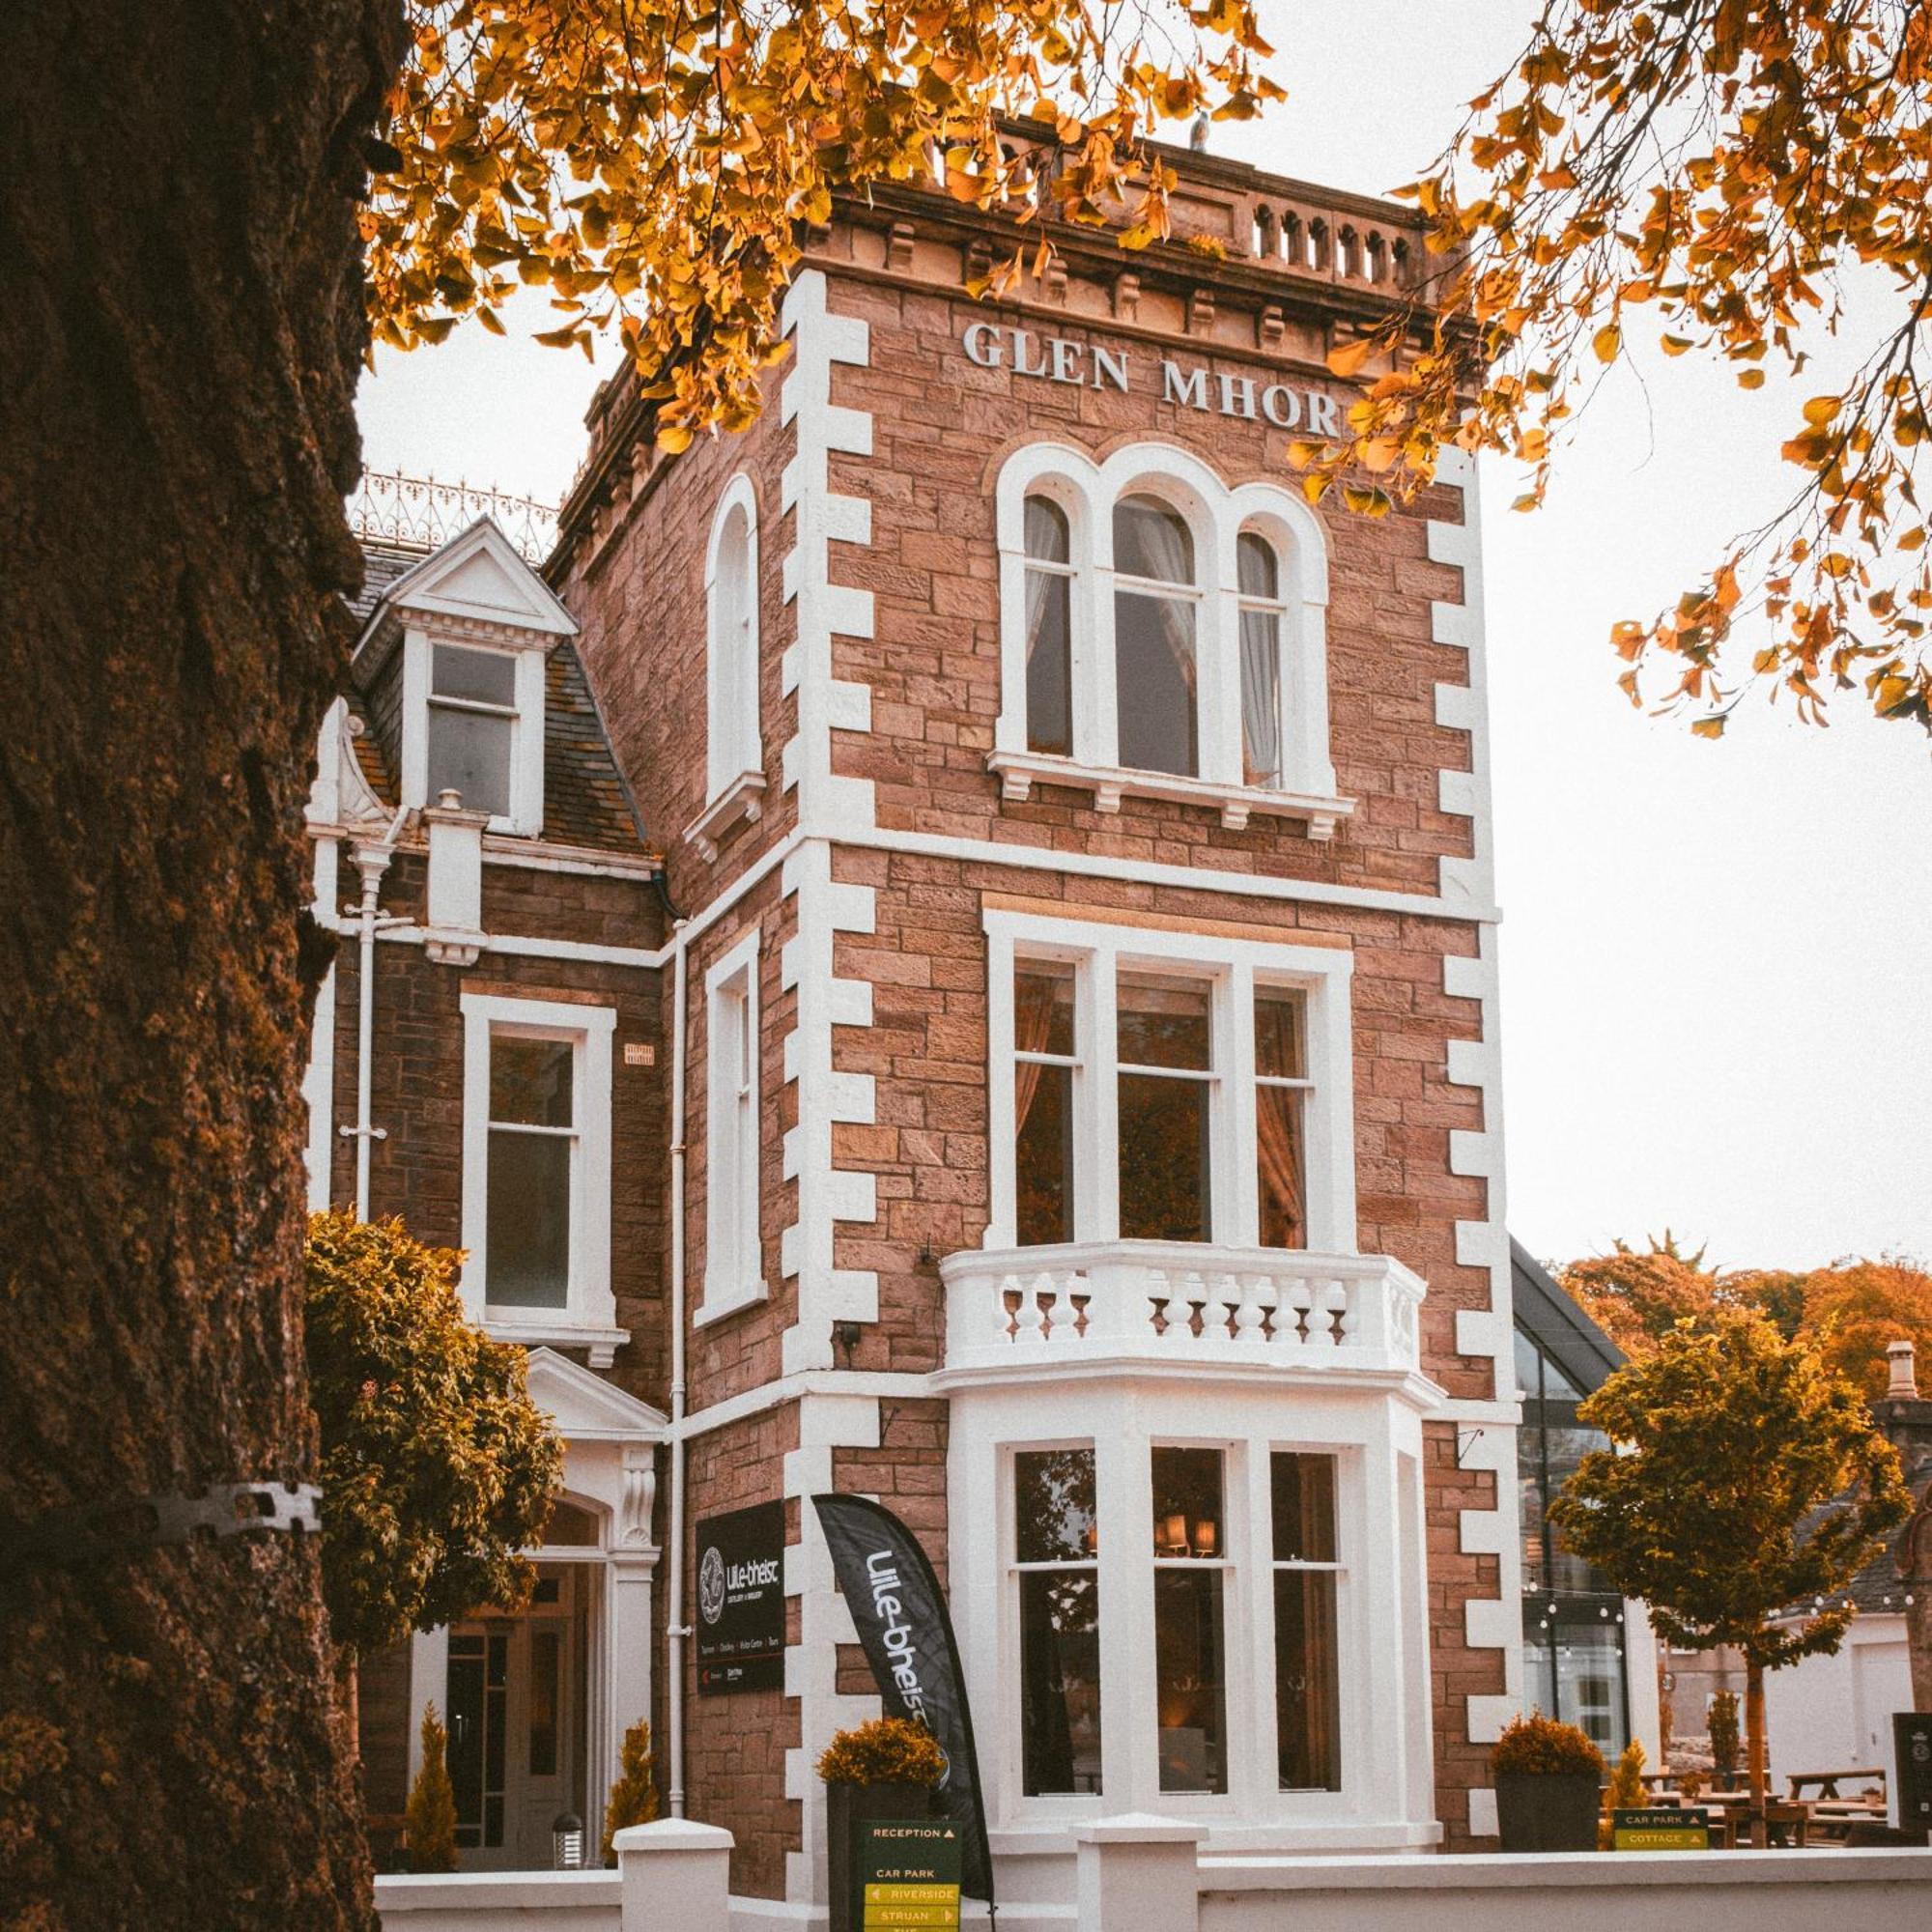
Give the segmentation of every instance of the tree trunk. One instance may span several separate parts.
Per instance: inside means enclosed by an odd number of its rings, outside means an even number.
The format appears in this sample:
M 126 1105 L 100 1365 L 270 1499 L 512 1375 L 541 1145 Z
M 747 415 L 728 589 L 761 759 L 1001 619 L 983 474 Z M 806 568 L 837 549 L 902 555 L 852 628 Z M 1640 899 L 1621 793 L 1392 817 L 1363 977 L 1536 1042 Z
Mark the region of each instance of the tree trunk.
M 1932 1483 L 1928 1483 L 1918 1502 L 1917 1510 L 1895 1548 L 1895 1558 L 1906 1595 L 1906 1619 L 1911 1690 L 1915 1712 L 1932 1712 Z
M 1748 1651 L 1746 1656 L 1747 1677 L 1746 1712 L 1749 1833 L 1751 1846 L 1761 1848 L 1768 1842 L 1765 1811 L 1767 1792 L 1767 1750 L 1763 1665 Z
M 0 8 L 0 1922 L 53 1930 L 367 1927 L 374 1922 L 358 1803 L 339 1723 L 314 1542 L 275 1532 L 78 1559 L 30 1540 L 46 1512 L 242 1480 L 314 1478 L 318 1461 L 301 1349 L 300 1074 L 319 948 L 302 944 L 307 879 L 299 819 L 318 720 L 347 660 L 341 595 L 359 570 L 339 501 L 356 468 L 352 399 L 364 334 L 354 201 L 363 179 L 360 144 L 404 41 L 398 0 L 78 0 Z

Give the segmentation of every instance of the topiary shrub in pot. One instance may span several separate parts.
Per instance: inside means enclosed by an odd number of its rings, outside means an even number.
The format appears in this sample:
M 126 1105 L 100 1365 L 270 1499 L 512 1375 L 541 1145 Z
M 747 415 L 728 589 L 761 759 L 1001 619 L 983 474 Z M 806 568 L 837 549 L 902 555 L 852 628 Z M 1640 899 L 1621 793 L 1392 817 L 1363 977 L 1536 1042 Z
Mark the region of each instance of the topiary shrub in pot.
M 1712 1695 L 1708 1717 L 1708 1731 L 1718 1789 L 1728 1791 L 1737 1789 L 1740 1755 L 1739 1702 L 1736 1693 L 1728 1690 L 1719 1690 Z
M 857 1932 L 863 1921 L 863 1902 L 857 1897 L 856 1863 L 858 1826 L 875 1820 L 923 1819 L 930 1814 L 931 1792 L 946 1774 L 946 1756 L 924 1725 L 906 1719 L 882 1718 L 836 1734 L 817 1762 L 817 1775 L 827 1787 L 829 1883 L 832 1932 Z
M 1501 1844 L 1505 1852 L 1588 1851 L 1597 1848 L 1599 1794 L 1607 1770 L 1600 1750 L 1580 1729 L 1534 1713 L 1506 1726 L 1492 1751 Z

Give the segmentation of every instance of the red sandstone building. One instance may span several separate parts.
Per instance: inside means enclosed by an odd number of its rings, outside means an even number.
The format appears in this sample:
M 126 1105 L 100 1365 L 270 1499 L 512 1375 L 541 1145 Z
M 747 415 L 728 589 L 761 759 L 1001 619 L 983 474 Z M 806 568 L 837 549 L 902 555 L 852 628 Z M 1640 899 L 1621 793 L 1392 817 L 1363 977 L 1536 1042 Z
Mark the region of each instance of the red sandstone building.
M 469 1251 L 463 1292 L 475 1316 L 532 1349 L 532 1382 L 569 1439 L 567 1488 L 529 1610 L 454 1626 L 368 1669 L 364 1719 L 373 1806 L 400 1808 L 412 1711 L 433 1699 L 457 1722 L 467 1862 L 543 1863 L 555 1812 L 598 1808 L 625 1724 L 649 1713 L 671 1802 L 736 1833 L 733 1890 L 805 1909 L 825 1897 L 824 1811 L 811 1765 L 833 1731 L 877 1709 L 806 1498 L 829 1487 L 874 1494 L 917 1529 L 948 1583 L 974 1703 L 1005 1917 L 1071 1900 L 1073 1826 L 1102 1813 L 1153 1812 L 1205 1822 L 1210 1852 L 1426 1849 L 1493 1833 L 1486 1747 L 1522 1695 L 1509 1244 L 1504 1230 L 1480 569 L 1473 478 L 1457 467 L 1417 506 L 1374 523 L 1305 502 L 1286 449 L 1348 406 L 1323 358 L 1407 296 L 1420 235 L 1400 211 L 1181 155 L 1176 242 L 1136 257 L 1072 230 L 1045 276 L 986 303 L 964 294 L 1010 236 L 933 194 L 886 190 L 812 236 L 760 422 L 664 458 L 631 384 L 611 384 L 541 577 L 487 524 L 419 559 L 378 554 L 352 700 L 329 721 L 314 808 L 319 902 L 342 933 L 311 1086 L 313 1191 Z M 696 1525 L 759 1502 L 783 1508 L 782 1682 L 698 1695 Z

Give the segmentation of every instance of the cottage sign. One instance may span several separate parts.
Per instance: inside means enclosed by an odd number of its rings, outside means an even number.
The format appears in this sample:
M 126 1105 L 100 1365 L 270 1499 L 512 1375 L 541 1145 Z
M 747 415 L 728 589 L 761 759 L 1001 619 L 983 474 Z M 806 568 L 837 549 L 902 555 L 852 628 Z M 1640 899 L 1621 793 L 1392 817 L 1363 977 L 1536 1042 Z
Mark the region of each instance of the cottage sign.
M 1169 356 L 1160 357 L 1160 400 L 1198 411 L 1268 423 L 1282 430 L 1302 429 L 1317 437 L 1338 438 L 1342 431 L 1339 402 L 1332 396 L 1305 387 L 1224 373 L 1214 376 L 1202 367 L 1185 368 Z M 1116 351 L 1060 336 L 1042 336 L 1025 328 L 980 321 L 967 326 L 960 340 L 967 358 L 982 369 L 1010 369 L 1015 375 L 1065 384 L 1132 391 L 1131 351 Z

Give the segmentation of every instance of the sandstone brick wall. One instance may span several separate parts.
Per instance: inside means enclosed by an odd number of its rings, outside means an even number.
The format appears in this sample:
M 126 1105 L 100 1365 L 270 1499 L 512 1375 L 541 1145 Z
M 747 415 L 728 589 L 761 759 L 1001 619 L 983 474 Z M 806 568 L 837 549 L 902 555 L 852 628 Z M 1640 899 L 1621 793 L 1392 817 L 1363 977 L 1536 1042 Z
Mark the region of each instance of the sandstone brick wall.
M 688 1815 L 728 1828 L 737 1839 L 730 1865 L 733 1893 L 781 1898 L 785 1891 L 785 1854 L 802 1846 L 800 1804 L 785 1797 L 784 1752 L 801 1745 L 798 1704 L 779 1690 L 753 1690 L 710 1697 L 696 1694 L 696 1642 L 686 1646 L 686 1779 Z M 695 1576 L 696 1523 L 706 1517 L 780 1497 L 784 1455 L 798 1446 L 798 1410 L 793 1403 L 695 1437 L 688 1451 L 687 1576 Z M 800 1540 L 799 1503 L 785 1503 L 787 1544 Z M 788 1600 L 788 1639 L 797 1640 L 798 1599 Z M 655 1681 L 668 1682 L 662 1662 Z
M 994 481 L 1002 461 L 1021 444 L 1050 436 L 1099 459 L 1128 440 L 1171 441 L 1209 463 L 1227 483 L 1292 480 L 1289 432 L 1161 402 L 1153 377 L 1160 354 L 1259 380 L 1282 381 L 1287 369 L 1209 341 L 1167 343 L 1158 351 L 1090 315 L 1025 313 L 847 274 L 835 279 L 834 306 L 870 325 L 871 363 L 834 368 L 833 402 L 873 412 L 872 457 L 834 456 L 832 487 L 872 501 L 870 546 L 834 548 L 837 580 L 874 592 L 874 638 L 836 640 L 835 674 L 872 685 L 872 731 L 836 737 L 838 770 L 874 780 L 880 824 L 961 836 L 1022 839 L 1063 849 L 1435 895 L 1438 855 L 1467 856 L 1470 822 L 1438 810 L 1436 772 L 1468 768 L 1468 737 L 1435 723 L 1434 684 L 1466 682 L 1466 655 L 1431 639 L 1430 600 L 1461 601 L 1461 571 L 1427 560 L 1425 520 L 1461 521 L 1460 492 L 1443 489 L 1386 520 L 1324 514 L 1330 546 L 1328 639 L 1331 746 L 1340 792 L 1359 805 L 1327 844 L 1308 840 L 1294 822 L 1258 817 L 1244 831 L 1224 830 L 1210 809 L 1125 798 L 1118 814 L 1097 814 L 1085 795 L 1043 786 L 1025 802 L 1003 802 L 984 762 L 1001 704 Z M 987 319 L 1059 332 L 1134 355 L 1139 387 L 1123 395 L 976 367 L 959 347 L 963 329 Z
M 630 968 L 484 952 L 469 969 L 438 964 L 418 946 L 379 941 L 376 951 L 371 1121 L 387 1134 L 372 1146 L 370 1212 L 375 1217 L 398 1214 L 415 1236 L 440 1246 L 462 1246 L 464 1035 L 460 999 L 465 983 L 541 997 L 551 989 L 592 994 L 618 1011 L 612 1057 L 611 1277 L 619 1322 L 633 1332 L 611 1374 L 622 1386 L 661 1407 L 668 1402 L 668 1325 L 664 1306 L 669 1065 L 661 1045 L 658 973 Z M 355 1122 L 359 950 L 353 936 L 338 946 L 333 1117 L 338 1128 Z M 535 922 L 538 901 L 556 906 L 557 924 L 585 926 L 605 919 L 614 887 L 634 902 L 640 889 L 631 881 L 519 873 L 512 880 L 541 880 L 539 893 L 505 892 Z M 333 1151 L 330 1197 L 337 1204 L 355 1199 L 355 1143 L 338 1133 Z M 419 890 L 420 862 L 407 855 L 393 862 L 396 894 L 384 893 L 384 909 L 405 909 Z M 653 1065 L 626 1065 L 627 1042 L 657 1048 Z M 634 919 L 632 944 L 649 944 Z
M 1496 1479 L 1492 1472 L 1461 1469 L 1458 1457 L 1459 1425 L 1451 1420 L 1424 1424 L 1424 1467 L 1433 1706 L 1438 1812 L 1448 1850 L 1494 1849 L 1494 1838 L 1477 1841 L 1469 1833 L 1467 1792 L 1493 1786 L 1487 1746 L 1468 1742 L 1465 1699 L 1470 1695 L 1497 1695 L 1504 1690 L 1502 1652 L 1467 1646 L 1463 1605 L 1468 1598 L 1495 1598 L 1499 1592 L 1499 1568 L 1496 1556 L 1463 1552 L 1459 1527 L 1461 1511 L 1495 1508 Z
M 781 511 L 781 478 L 795 440 L 779 420 L 780 367 L 767 376 L 765 414 L 744 435 L 700 439 L 675 460 L 642 450 L 620 492 L 622 510 L 607 512 L 594 540 L 578 544 L 558 591 L 583 629 L 579 647 L 611 734 L 613 752 L 636 795 L 648 839 L 665 853 L 672 899 L 685 913 L 695 913 L 796 822 L 795 795 L 783 790 L 780 753 L 796 730 L 796 700 L 781 691 L 781 660 L 795 628 L 780 581 L 793 519 Z M 706 862 L 683 837 L 705 808 L 707 784 L 707 613 L 703 576 L 713 519 L 723 489 L 742 469 L 756 493 L 759 571 L 760 718 L 766 785 L 759 821 L 732 829 L 715 859 Z

